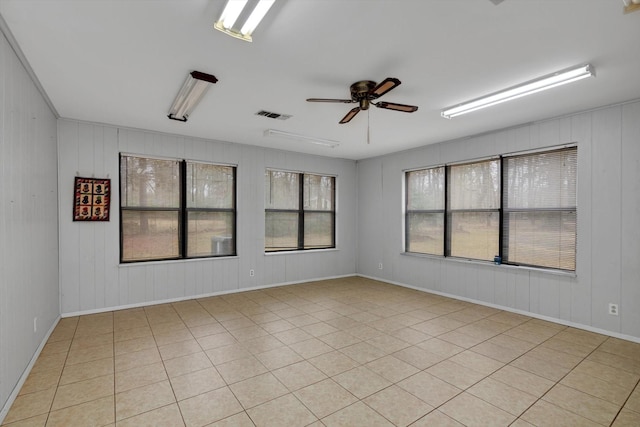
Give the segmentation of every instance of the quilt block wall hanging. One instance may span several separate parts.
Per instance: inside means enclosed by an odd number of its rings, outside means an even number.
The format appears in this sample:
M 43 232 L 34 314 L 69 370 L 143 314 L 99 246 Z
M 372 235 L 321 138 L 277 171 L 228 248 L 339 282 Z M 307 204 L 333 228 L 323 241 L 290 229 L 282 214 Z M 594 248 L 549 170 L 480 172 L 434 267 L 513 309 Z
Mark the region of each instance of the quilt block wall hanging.
M 102 179 L 75 177 L 75 183 L 74 214 L 73 221 L 109 221 L 110 183 L 110 179 Z

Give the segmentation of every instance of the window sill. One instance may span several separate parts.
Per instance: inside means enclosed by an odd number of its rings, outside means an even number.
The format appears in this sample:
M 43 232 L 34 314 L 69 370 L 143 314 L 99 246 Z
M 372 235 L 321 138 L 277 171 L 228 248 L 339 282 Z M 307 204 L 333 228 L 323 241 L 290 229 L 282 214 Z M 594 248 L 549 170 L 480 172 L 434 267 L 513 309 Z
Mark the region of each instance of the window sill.
M 490 261 L 481 261 L 477 260 L 451 257 L 446 257 L 434 255 L 416 253 L 406 252 L 401 252 L 401 255 L 420 258 L 425 258 L 447 262 L 451 262 L 458 263 L 476 265 L 491 268 L 502 269 L 506 269 L 514 271 L 526 271 L 539 273 L 573 278 L 577 277 L 577 272 L 550 269 L 535 267 L 511 265 L 507 264 L 496 264 Z
M 187 258 L 171 260 L 140 261 L 136 262 L 119 263 L 117 267 L 143 266 L 156 265 L 162 265 L 180 263 L 202 262 L 205 261 L 220 260 L 239 259 L 239 255 L 235 255 L 231 256 L 206 257 L 192 258 Z
M 329 248 L 327 249 L 318 249 L 304 250 L 282 251 L 264 252 L 264 256 L 269 256 L 290 255 L 304 254 L 315 253 L 319 253 L 339 251 L 339 248 Z

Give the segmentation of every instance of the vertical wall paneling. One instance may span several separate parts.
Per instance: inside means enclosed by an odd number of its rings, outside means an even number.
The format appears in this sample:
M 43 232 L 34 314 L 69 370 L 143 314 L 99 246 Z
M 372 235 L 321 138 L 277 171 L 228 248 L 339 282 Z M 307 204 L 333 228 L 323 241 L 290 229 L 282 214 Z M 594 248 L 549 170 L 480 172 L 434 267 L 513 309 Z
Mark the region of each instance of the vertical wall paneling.
M 571 117 L 571 141 L 578 143 L 577 206 L 578 211 L 577 224 L 577 243 L 576 266 L 577 280 L 571 282 L 570 305 L 571 321 L 591 326 L 592 300 L 591 258 L 592 236 L 591 230 L 592 216 L 592 191 L 593 169 L 592 164 L 593 160 L 591 131 L 592 127 L 592 114 L 588 113 Z
M 537 305 L 534 310 L 533 302 L 531 309 L 534 311 L 543 315 L 555 318 L 560 318 L 560 286 L 566 286 L 566 284 L 560 282 L 556 276 L 545 275 L 535 272 L 530 275 L 531 290 L 535 285 L 538 294 Z
M 357 181 L 359 185 L 358 196 L 358 219 L 357 224 L 358 230 L 357 237 L 359 242 L 358 265 L 359 273 L 369 276 L 380 276 L 378 265 L 382 260 L 382 240 L 379 235 L 382 228 L 377 228 L 383 221 L 381 212 L 383 199 L 382 194 L 382 180 L 381 161 L 376 159 L 358 163 L 358 176 Z
M 16 387 L 33 357 L 60 314 L 58 271 L 58 223 L 57 150 L 56 119 L 4 36 L 0 34 L 0 271 L 2 275 L 0 282 L 0 421 L 4 418 L 10 402 L 17 393 Z M 33 324 L 37 317 L 37 329 Z
M 514 297 L 515 293 L 511 286 L 509 286 L 507 278 L 508 278 L 507 272 L 504 269 L 500 270 L 496 269 L 494 279 L 494 294 L 493 296 L 495 304 L 506 307 L 513 308 L 515 304 Z
M 118 212 L 120 196 L 119 175 L 119 165 L 118 161 L 114 162 L 110 159 L 118 158 L 118 129 L 109 127 L 103 127 L 103 144 L 102 149 L 103 157 L 101 162 L 104 176 L 111 179 L 111 200 L 110 204 L 111 216 L 111 221 L 108 223 L 104 223 L 99 227 L 100 231 L 104 236 L 104 253 L 102 257 L 96 255 L 96 263 L 102 263 L 101 269 L 104 271 L 104 293 L 105 297 L 104 304 L 105 307 L 112 307 L 117 305 L 119 300 L 118 273 L 119 275 L 118 267 L 120 247 L 119 232 L 113 232 L 112 226 L 110 225 L 112 221 L 119 221 L 119 212 Z
M 592 215 L 591 234 L 593 241 L 591 256 L 592 301 L 592 321 L 594 326 L 618 332 L 620 331 L 620 317 L 608 315 L 608 303 L 620 303 L 621 263 L 621 192 L 621 105 L 593 112 L 592 157 Z
M 66 154 L 58 156 L 58 166 L 60 170 L 69 171 L 63 180 L 62 174 L 58 174 L 59 201 L 58 206 L 60 219 L 65 217 L 70 223 L 73 210 L 73 178 L 76 174 L 80 163 L 77 149 L 79 138 L 79 126 L 59 127 L 58 134 L 58 143 L 59 151 Z M 62 313 L 70 307 L 80 307 L 79 273 L 81 261 L 78 252 L 78 244 L 80 240 L 80 228 L 65 226 L 61 220 L 59 227 L 59 234 L 65 236 L 65 239 L 60 239 L 60 253 L 69 253 L 73 252 L 76 256 L 60 258 L 60 281 L 61 307 Z
M 474 271 L 474 269 L 470 269 L 472 274 L 476 276 L 477 284 L 477 295 L 476 299 L 489 303 L 495 303 L 495 295 L 496 281 L 495 276 L 496 272 L 495 268 L 488 267 L 490 268 L 485 268 Z
M 77 222 L 72 225 L 78 229 L 79 235 L 75 250 L 78 254 L 79 261 L 79 265 L 77 281 L 78 285 L 80 302 L 80 310 L 87 310 L 95 307 L 96 297 L 95 254 L 95 248 L 96 224 L 88 222 Z M 78 131 L 78 164 L 75 169 L 82 177 L 100 177 L 95 175 L 94 152 L 95 133 L 92 125 L 86 124 L 80 124 Z M 66 191 L 73 195 L 73 178 L 69 177 L 59 184 L 62 192 Z
M 511 279 L 514 286 L 515 294 L 515 303 L 514 308 L 524 311 L 530 311 L 531 303 L 531 296 L 529 276 L 529 271 L 518 271 L 510 275 L 510 279 Z
M 621 281 L 620 306 L 621 332 L 633 336 L 640 336 L 640 287 L 639 283 L 640 273 L 639 255 L 640 251 L 640 119 L 640 102 L 623 106 L 622 113 L 621 188 L 621 217 L 620 222 L 622 229 L 620 245 L 621 251 Z

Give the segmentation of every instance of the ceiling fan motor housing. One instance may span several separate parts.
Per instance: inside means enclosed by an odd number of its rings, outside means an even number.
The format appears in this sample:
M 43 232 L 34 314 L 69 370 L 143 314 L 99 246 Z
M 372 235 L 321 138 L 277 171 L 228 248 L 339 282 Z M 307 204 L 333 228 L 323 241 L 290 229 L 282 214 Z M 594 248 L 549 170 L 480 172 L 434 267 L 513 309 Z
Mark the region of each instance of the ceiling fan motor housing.
M 368 80 L 364 80 L 353 83 L 350 88 L 351 94 L 353 100 L 359 102 L 359 106 L 361 110 L 367 110 L 370 105 L 370 93 L 376 86 L 376 82 Z

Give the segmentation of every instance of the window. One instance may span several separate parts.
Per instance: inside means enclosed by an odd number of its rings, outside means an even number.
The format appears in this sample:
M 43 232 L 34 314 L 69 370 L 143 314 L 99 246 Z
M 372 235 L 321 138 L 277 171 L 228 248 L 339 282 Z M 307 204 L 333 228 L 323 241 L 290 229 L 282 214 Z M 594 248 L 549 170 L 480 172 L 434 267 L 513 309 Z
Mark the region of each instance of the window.
M 181 160 L 145 158 L 121 154 L 120 161 L 121 262 L 127 262 L 235 255 L 235 224 L 236 220 L 235 201 L 235 167 Z
M 577 147 L 571 147 L 540 152 L 505 156 L 493 159 L 406 172 L 405 215 L 405 252 L 411 252 L 491 261 L 498 254 L 504 263 L 575 271 L 577 210 L 576 201 Z
M 505 191 L 503 195 L 504 220 L 503 225 L 503 258 L 505 262 L 554 268 L 568 270 L 575 270 L 576 242 L 576 195 L 577 151 L 575 147 L 556 151 L 508 157 L 504 159 L 504 179 Z
M 445 166 L 407 172 L 406 177 L 406 214 L 405 219 L 406 227 L 405 250 L 409 252 L 414 252 L 438 255 L 444 255 L 445 193 Z
M 278 251 L 335 248 L 335 177 L 303 173 L 272 170 L 266 170 L 265 175 L 265 251 L 269 252 Z
M 448 250 L 447 255 L 472 259 L 491 260 L 499 253 L 499 229 L 500 189 L 500 164 L 498 159 L 452 166 L 448 168 L 447 232 Z

